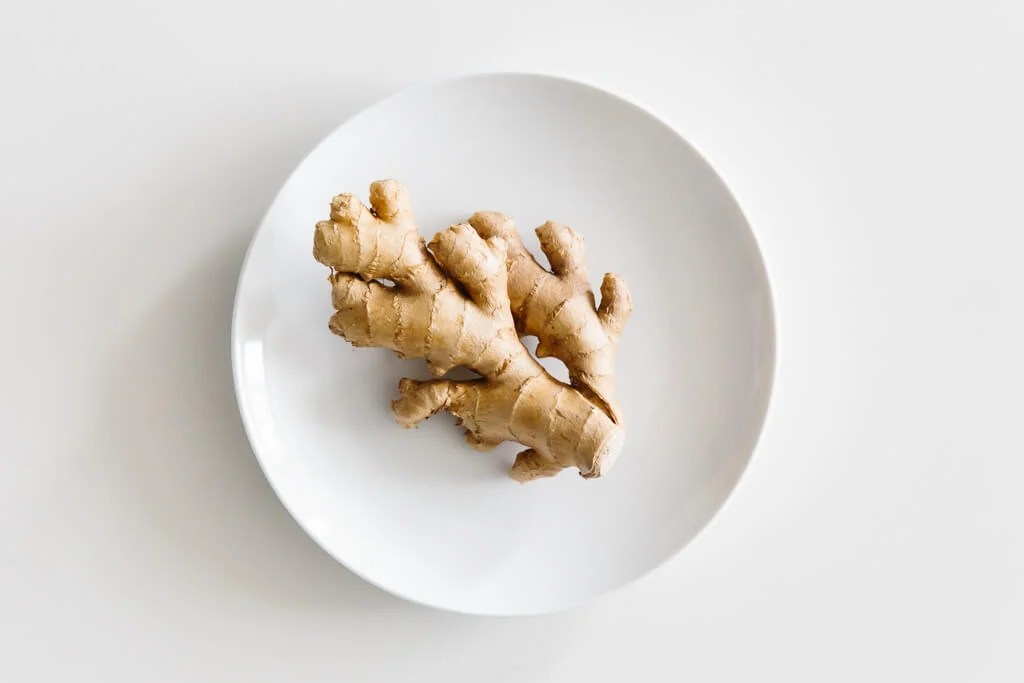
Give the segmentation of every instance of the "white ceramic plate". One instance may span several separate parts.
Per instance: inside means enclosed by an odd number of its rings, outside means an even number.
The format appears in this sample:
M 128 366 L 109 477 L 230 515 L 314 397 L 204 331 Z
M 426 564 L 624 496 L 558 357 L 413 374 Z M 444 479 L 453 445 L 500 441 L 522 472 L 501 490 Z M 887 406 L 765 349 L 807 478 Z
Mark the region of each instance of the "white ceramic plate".
M 532 614 L 568 608 L 637 578 L 679 551 L 705 525 L 729 495 L 751 456 L 768 404 L 774 365 L 774 324 L 769 287 L 758 247 L 737 204 L 715 172 L 677 133 L 649 113 L 617 97 L 586 85 L 545 76 L 504 74 L 468 77 L 402 92 L 366 110 L 337 129 L 303 161 L 282 188 L 254 238 L 239 281 L 233 325 L 234 374 L 240 408 L 254 450 L 274 490 L 304 530 L 331 555 L 368 581 L 405 598 L 445 609 L 482 614 Z M 613 472 L 598 480 L 584 480 L 571 471 L 523 486 L 505 477 L 518 445 L 506 444 L 490 454 L 472 451 L 449 416 L 437 416 L 415 430 L 401 430 L 388 412 L 400 376 L 429 377 L 422 361 L 402 361 L 386 350 L 353 348 L 326 329 L 332 310 L 326 269 L 311 259 L 313 225 L 328 216 L 330 198 L 343 191 L 366 195 L 371 180 L 397 177 L 409 187 L 421 231 L 428 236 L 478 210 L 497 209 L 513 217 L 536 252 L 532 228 L 551 218 L 571 225 L 585 236 L 594 286 L 606 270 L 626 277 L 636 306 L 619 348 L 618 391 L 629 424 L 628 442 Z

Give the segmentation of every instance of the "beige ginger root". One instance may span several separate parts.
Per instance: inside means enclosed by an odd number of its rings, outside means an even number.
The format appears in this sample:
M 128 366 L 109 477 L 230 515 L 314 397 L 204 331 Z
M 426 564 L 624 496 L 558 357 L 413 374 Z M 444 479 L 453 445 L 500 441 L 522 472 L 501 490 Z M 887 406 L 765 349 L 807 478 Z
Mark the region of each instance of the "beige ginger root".
M 508 244 L 503 236 L 483 237 L 468 224 L 455 225 L 437 234 L 427 247 L 416 229 L 406 189 L 396 181 L 386 180 L 371 184 L 369 209 L 350 194 L 339 195 L 332 200 L 330 220 L 317 223 L 314 239 L 314 258 L 331 269 L 332 298 L 336 311 L 329 324 L 331 330 L 357 346 L 388 347 L 404 358 L 424 358 L 436 378 L 456 366 L 468 367 L 482 377 L 470 381 L 402 379 L 399 386 L 400 398 L 391 404 L 397 422 L 408 428 L 443 409 L 453 414 L 466 428 L 466 440 L 477 449 L 487 450 L 509 440 L 528 447 L 517 456 L 509 476 L 521 482 L 552 475 L 567 467 L 576 467 L 584 477 L 597 477 L 608 470 L 621 450 L 625 429 L 586 392 L 555 380 L 530 354 L 519 340 L 509 298 Z

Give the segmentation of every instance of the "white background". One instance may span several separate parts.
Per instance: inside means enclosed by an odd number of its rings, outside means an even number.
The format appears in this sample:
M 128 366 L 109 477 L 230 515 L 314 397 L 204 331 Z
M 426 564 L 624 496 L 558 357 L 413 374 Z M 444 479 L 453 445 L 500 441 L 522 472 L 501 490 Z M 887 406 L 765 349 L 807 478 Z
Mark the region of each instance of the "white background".
M 464 2 L 190 3 L 99 2 L 4 2 L 0 11 L 0 428 L 0 628 L 0 679 L 7 681 L 645 680 L 742 681 L 1020 681 L 1024 675 L 1024 361 L 1024 10 L 1019 2 Z M 648 578 L 575 612 L 528 619 L 475 619 L 408 605 L 354 578 L 307 539 L 275 500 L 248 448 L 235 407 L 228 363 L 229 310 L 244 247 L 279 185 L 307 150 L 347 116 L 399 87 L 485 69 L 539 71 L 580 78 L 631 98 L 669 120 L 707 157 L 734 191 L 760 241 L 776 293 L 780 351 L 776 390 L 762 442 L 731 502 L 691 546 Z

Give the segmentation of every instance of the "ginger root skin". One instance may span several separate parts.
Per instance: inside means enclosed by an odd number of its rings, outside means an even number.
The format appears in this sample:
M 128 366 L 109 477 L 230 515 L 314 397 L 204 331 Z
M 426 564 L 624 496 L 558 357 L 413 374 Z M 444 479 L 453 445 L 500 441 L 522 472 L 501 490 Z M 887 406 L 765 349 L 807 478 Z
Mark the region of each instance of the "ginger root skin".
M 475 449 L 488 450 L 507 440 L 527 446 L 516 458 L 509 476 L 521 482 L 552 475 L 573 466 L 586 478 L 602 476 L 614 462 L 624 442 L 624 427 L 587 391 L 552 378 L 521 343 L 510 299 L 509 242 L 504 235 L 483 236 L 469 224 L 459 224 L 437 233 L 428 246 L 417 231 L 407 190 L 395 180 L 383 180 L 371 184 L 369 209 L 351 194 L 338 195 L 331 203 L 330 219 L 316 224 L 313 254 L 316 260 L 329 267 L 334 313 L 329 322 L 330 330 L 357 346 L 388 347 L 404 358 L 424 358 L 436 379 L 428 381 L 402 379 L 391 411 L 400 425 L 410 428 L 441 410 L 451 412 L 466 429 L 466 439 Z M 468 367 L 481 378 L 460 382 L 440 377 L 456 365 Z

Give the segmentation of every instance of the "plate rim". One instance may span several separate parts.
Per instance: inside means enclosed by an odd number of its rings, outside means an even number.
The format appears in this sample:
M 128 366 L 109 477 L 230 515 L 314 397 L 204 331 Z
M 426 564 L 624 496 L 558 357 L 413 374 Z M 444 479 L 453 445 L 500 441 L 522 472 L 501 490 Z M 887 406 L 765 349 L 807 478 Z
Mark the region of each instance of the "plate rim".
M 232 378 L 236 403 L 248 443 L 264 477 L 277 499 L 300 529 L 324 552 L 345 569 L 377 589 L 411 603 L 449 612 L 473 616 L 511 617 L 561 613 L 580 607 L 641 580 L 667 564 L 700 537 L 719 515 L 728 501 L 732 499 L 747 474 L 757 453 L 773 403 L 778 361 L 778 326 L 773 283 L 758 238 L 734 193 L 718 171 L 702 153 L 674 127 L 650 108 L 614 91 L 583 79 L 550 73 L 510 70 L 466 73 L 419 82 L 400 88 L 376 100 L 344 119 L 319 139 L 288 173 L 271 199 L 247 245 L 236 282 L 232 306 L 230 344 Z M 316 151 L 342 128 L 366 116 L 394 100 L 437 87 L 468 81 L 508 77 L 552 81 L 597 92 L 648 117 L 690 149 L 724 189 L 731 200 L 753 244 L 757 262 L 764 279 L 768 317 L 766 344 L 768 351 L 767 383 L 764 408 L 756 424 L 753 443 L 740 472 L 726 494 L 713 508 L 707 519 L 686 542 L 624 583 L 574 600 L 541 610 L 476 610 L 430 601 L 379 581 L 357 570 L 324 544 L 294 512 L 265 468 L 257 431 L 251 421 L 251 410 L 243 391 L 239 329 L 242 284 L 248 271 L 255 244 L 266 226 L 269 214 L 294 177 Z

